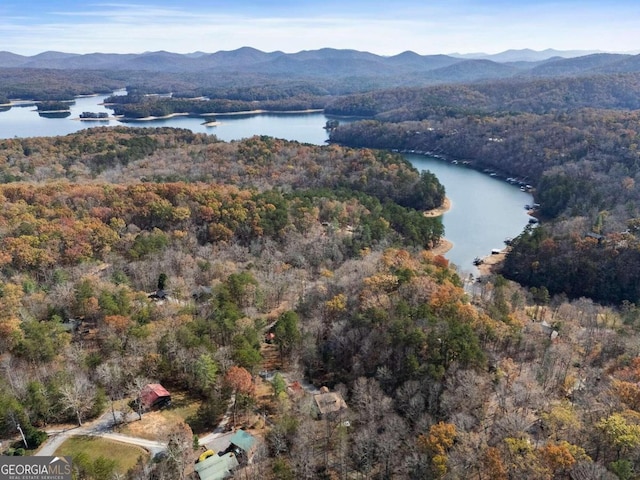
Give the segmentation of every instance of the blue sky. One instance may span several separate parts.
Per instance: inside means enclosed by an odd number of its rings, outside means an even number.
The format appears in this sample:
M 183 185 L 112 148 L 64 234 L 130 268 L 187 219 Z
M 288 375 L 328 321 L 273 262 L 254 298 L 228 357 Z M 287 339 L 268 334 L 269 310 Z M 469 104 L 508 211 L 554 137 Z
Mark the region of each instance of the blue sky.
M 422 54 L 483 52 L 496 53 L 509 49 L 531 48 L 535 50 L 550 48 L 569 50 L 640 51 L 640 3 L 636 0 L 554 0 L 533 1 L 525 0 L 391 0 L 385 1 L 347 0 L 199 0 L 195 1 L 139 0 L 134 2 L 78 0 L 3 0 L 0 4 L 0 49 L 28 56 L 51 50 L 78 53 L 133 53 L 161 50 L 183 53 L 198 51 L 211 52 L 249 46 L 265 51 L 281 50 L 289 53 L 326 47 L 356 49 L 384 55 L 393 55 L 408 50 Z

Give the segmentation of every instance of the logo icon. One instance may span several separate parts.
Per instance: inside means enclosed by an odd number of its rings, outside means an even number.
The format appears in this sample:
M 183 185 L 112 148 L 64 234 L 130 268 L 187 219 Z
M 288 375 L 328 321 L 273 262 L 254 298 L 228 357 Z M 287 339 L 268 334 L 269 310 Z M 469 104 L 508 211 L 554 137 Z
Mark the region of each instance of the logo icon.
M 44 456 L 0 456 L 0 480 L 72 480 L 72 465 L 70 457 Z

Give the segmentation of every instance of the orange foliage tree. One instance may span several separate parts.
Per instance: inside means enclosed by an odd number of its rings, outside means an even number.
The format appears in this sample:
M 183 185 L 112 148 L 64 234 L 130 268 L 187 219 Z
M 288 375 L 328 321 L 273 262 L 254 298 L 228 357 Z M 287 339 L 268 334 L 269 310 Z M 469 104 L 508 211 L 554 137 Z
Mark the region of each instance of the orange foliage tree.
M 251 397 L 255 390 L 252 377 L 250 373 L 245 368 L 236 366 L 232 366 L 228 370 L 224 378 L 225 383 L 230 387 L 234 395 L 233 412 L 233 425 L 236 426 L 236 419 L 237 407 L 241 396 L 246 396 Z
M 431 426 L 428 435 L 420 435 L 417 441 L 419 449 L 426 453 L 431 458 L 431 466 L 433 473 L 436 478 L 441 478 L 447 473 L 447 452 L 453 446 L 456 436 L 456 428 L 453 424 L 442 422 Z

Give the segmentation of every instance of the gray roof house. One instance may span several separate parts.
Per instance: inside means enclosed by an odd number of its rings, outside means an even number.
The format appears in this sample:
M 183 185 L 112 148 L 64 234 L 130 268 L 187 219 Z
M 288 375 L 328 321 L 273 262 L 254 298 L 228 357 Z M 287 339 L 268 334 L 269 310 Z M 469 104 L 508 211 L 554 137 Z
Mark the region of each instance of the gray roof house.
M 239 466 L 239 462 L 232 451 L 221 456 L 215 454 L 200 462 L 196 463 L 194 468 L 200 480 L 220 480 L 228 478 L 232 475 L 233 470 Z

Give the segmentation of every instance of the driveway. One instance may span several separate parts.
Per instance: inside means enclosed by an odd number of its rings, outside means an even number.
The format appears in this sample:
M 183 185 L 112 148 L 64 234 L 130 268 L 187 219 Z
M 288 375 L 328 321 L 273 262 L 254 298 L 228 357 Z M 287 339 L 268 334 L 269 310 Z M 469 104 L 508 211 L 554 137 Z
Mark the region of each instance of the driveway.
M 149 450 L 152 456 L 166 449 L 166 443 L 109 432 L 113 426 L 113 419 L 111 411 L 107 411 L 97 419 L 86 423 L 82 426 L 60 430 L 47 430 L 49 437 L 35 454 L 37 456 L 53 456 L 56 450 L 68 439 L 74 436 L 97 436 L 139 446 Z M 133 419 L 138 418 L 136 413 L 131 415 Z

